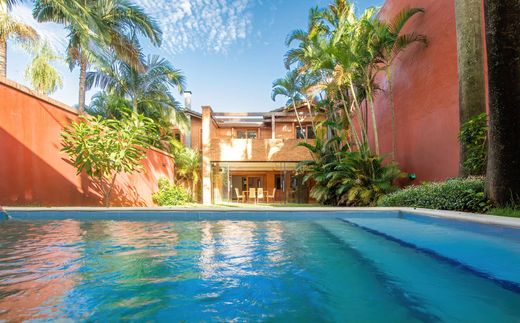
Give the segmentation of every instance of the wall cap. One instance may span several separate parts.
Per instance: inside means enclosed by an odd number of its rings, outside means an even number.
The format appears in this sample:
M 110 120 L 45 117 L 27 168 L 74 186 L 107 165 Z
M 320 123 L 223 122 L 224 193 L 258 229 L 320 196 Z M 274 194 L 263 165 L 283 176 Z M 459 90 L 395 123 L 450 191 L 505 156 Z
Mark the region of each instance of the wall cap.
M 21 84 L 3 77 L 0 77 L 0 84 L 2 84 L 33 97 L 46 102 L 58 108 L 66 111 L 75 115 L 79 115 L 79 111 L 61 102 L 51 98 L 48 96 L 39 93 Z

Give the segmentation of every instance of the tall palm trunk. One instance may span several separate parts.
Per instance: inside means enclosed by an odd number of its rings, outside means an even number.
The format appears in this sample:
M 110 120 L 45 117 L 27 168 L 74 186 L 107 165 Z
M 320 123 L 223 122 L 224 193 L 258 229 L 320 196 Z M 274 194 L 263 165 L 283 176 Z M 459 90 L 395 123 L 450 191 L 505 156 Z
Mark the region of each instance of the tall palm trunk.
M 311 117 L 311 122 L 313 130 L 313 131 L 317 131 L 316 130 L 314 119 L 314 116 L 312 112 L 312 108 L 311 107 L 310 102 L 305 96 L 304 99 L 308 108 L 310 119 Z
M 482 4 L 481 0 L 455 0 L 456 31 L 457 39 L 458 77 L 459 106 L 460 126 L 473 117 L 486 111 L 485 81 L 484 76 L 484 59 L 482 29 L 482 21 L 481 16 Z M 463 166 L 467 156 L 467 148 L 461 140 L 460 145 L 460 159 L 459 174 L 463 176 L 467 175 Z
M 396 123 L 395 110 L 395 106 L 393 94 L 393 87 L 391 77 L 391 65 L 387 65 L 386 70 L 386 74 L 388 85 L 388 94 L 390 103 L 392 124 L 391 126 L 392 136 L 392 151 L 391 156 L 393 162 L 397 159 L 397 143 L 396 145 L 397 137 Z
M 371 113 L 373 130 L 374 138 L 375 151 L 377 155 L 380 155 L 379 139 L 378 132 L 375 110 L 372 93 L 370 86 L 368 86 L 367 89 L 367 95 L 366 100 L 368 101 L 368 105 Z
M 82 57 L 80 59 L 80 65 L 79 86 L 79 97 L 78 108 L 80 113 L 83 113 L 85 108 L 85 104 L 86 82 L 86 75 L 87 65 L 88 63 L 86 58 Z
M 4 39 L 0 39 L 0 76 L 5 78 L 6 76 L 7 78 L 7 41 Z
M 133 111 L 136 115 L 138 112 L 138 102 L 137 98 L 133 97 L 132 100 L 132 105 Z
M 367 134 L 367 128 L 364 123 L 360 105 L 358 100 L 357 99 L 356 92 L 354 88 L 354 84 L 353 84 L 352 80 L 349 80 L 349 85 L 353 100 L 354 103 L 356 108 L 356 115 L 361 132 L 362 138 L 362 143 L 366 144 L 367 142 L 368 135 Z
M 296 105 L 293 97 L 292 102 L 292 104 L 294 109 L 298 124 L 299 124 L 300 130 L 301 128 L 303 132 L 303 129 L 301 121 L 299 117 L 299 116 Z
M 361 142 L 356 129 L 350 116 L 350 112 L 342 91 L 340 89 L 340 93 L 342 104 L 343 105 L 347 120 L 349 124 L 350 130 L 353 136 L 354 140 L 355 143 L 358 149 L 361 147 Z
M 513 202 L 520 203 L 520 137 L 517 129 L 520 123 L 520 2 L 507 0 L 485 0 L 485 22 L 487 45 L 489 88 L 489 137 L 487 173 L 487 196 L 499 205 L 505 205 Z

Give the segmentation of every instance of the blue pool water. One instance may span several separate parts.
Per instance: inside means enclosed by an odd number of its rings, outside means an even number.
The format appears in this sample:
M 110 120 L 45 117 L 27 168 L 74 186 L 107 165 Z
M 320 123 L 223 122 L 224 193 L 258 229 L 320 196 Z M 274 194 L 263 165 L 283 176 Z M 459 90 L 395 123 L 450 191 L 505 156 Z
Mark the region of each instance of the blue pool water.
M 99 321 L 133 321 L 198 322 L 202 321 L 353 322 L 520 322 L 520 231 L 516 229 L 453 221 L 400 213 L 284 213 L 251 214 L 205 214 L 191 215 L 198 220 L 187 220 L 189 215 L 78 213 L 13 214 L 14 220 L 0 222 L 0 321 L 44 320 Z

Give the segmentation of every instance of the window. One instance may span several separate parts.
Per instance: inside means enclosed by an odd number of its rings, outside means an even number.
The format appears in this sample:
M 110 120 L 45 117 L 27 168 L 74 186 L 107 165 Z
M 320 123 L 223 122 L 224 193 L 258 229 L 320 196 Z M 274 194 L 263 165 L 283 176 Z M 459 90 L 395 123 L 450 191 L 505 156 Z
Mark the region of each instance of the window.
M 275 188 L 279 190 L 283 190 L 283 175 L 275 175 Z
M 237 133 L 237 138 L 240 139 L 255 139 L 257 138 L 257 134 L 256 130 L 238 130 Z
M 314 130 L 312 126 L 307 126 L 307 139 L 315 139 L 315 135 Z
M 296 139 L 305 139 L 306 137 L 306 131 L 305 127 L 302 128 L 298 126 L 296 128 Z
M 175 140 L 180 142 L 181 140 L 181 134 L 179 132 L 175 132 L 177 133 L 174 133 L 174 136 Z
M 299 126 L 296 127 L 296 139 L 315 139 L 315 134 L 312 126 L 311 125 L 305 126 L 305 125 L 301 127 Z

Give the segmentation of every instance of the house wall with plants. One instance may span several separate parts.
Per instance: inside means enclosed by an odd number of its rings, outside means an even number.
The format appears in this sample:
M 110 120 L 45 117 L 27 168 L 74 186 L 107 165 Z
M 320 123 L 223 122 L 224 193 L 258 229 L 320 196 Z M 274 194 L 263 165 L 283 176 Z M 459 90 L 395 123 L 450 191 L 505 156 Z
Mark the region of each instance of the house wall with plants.
M 387 0 L 380 12 L 380 18 L 384 20 L 390 19 L 407 7 L 424 7 L 425 13 L 414 16 L 405 26 L 402 33 L 425 34 L 428 40 L 428 47 L 418 43 L 413 44 L 398 55 L 391 68 L 391 79 L 395 106 L 396 132 L 396 160 L 403 171 L 416 174 L 417 178 L 414 182 L 440 180 L 457 176 L 459 168 L 459 144 L 458 140 L 459 124 L 459 106 L 457 60 L 456 27 L 454 1 L 448 0 Z M 376 96 L 375 101 L 376 117 L 382 154 L 386 154 L 389 160 L 392 149 L 392 119 L 389 93 L 385 73 L 380 72 L 376 81 L 381 89 Z M 369 120 L 370 136 L 373 140 L 372 120 Z
M 97 206 L 102 204 L 101 196 L 85 174 L 76 175 L 76 169 L 69 163 L 65 154 L 61 150 L 61 139 L 60 134 L 64 126 L 79 118 L 75 110 L 61 103 L 36 93 L 14 82 L 0 78 L 0 205 L 43 206 Z M 131 175 L 124 174 L 118 178 L 111 200 L 111 206 L 152 206 L 152 193 L 156 191 L 158 179 L 163 177 L 173 181 L 174 163 L 172 156 L 151 148 L 147 153 L 147 157 L 143 162 L 142 172 Z

